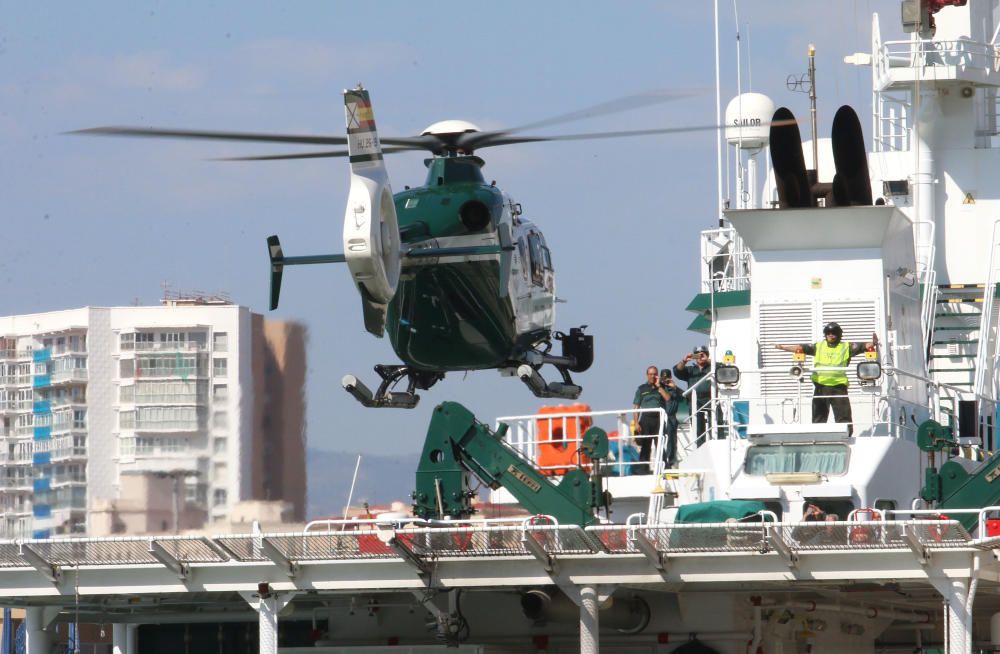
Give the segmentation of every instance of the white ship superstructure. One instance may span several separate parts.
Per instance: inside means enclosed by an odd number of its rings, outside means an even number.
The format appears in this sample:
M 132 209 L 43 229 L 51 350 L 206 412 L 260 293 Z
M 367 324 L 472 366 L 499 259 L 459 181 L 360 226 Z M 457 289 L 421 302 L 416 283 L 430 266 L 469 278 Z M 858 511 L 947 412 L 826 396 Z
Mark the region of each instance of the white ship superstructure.
M 1000 459 L 995 457 L 998 333 L 995 297 L 1000 272 L 996 149 L 1000 11 L 996 0 L 953 7 L 951 2 L 903 2 L 904 15 L 923 36 L 883 43 L 875 18 L 871 53 L 849 55 L 849 63 L 872 66 L 874 109 L 867 162 L 874 202 L 865 206 L 792 205 L 774 189 L 789 181 L 763 163 L 766 142 L 753 129 L 736 142 L 757 153 L 738 189 L 748 189 L 720 227 L 702 233 L 702 284 L 688 308 L 697 314 L 691 328 L 706 333 L 713 357 L 712 374 L 688 392 L 694 404 L 711 403 L 704 434 L 689 416 L 680 424 L 680 464 L 665 470 L 658 436 L 653 475 L 636 475 L 624 458 L 631 408 L 502 418 L 513 450 L 554 473 L 581 462 L 586 421 L 623 435 L 610 448 L 618 455 L 605 469 L 614 511 L 589 526 L 559 524 L 548 515 L 473 523 L 414 520 L 395 515 L 360 523 L 322 522 L 297 533 L 181 538 L 10 542 L 0 544 L 0 593 L 28 609 L 29 652 L 43 652 L 52 640 L 52 622 L 113 623 L 117 651 L 136 652 L 127 624 L 148 623 L 219 623 L 220 643 L 226 622 L 257 621 L 260 652 L 277 652 L 281 621 L 311 624 L 312 637 L 290 637 L 285 652 L 430 651 L 456 645 L 473 652 L 769 652 L 996 651 L 1000 648 L 1000 534 L 990 520 L 1000 514 Z M 829 322 L 840 324 L 845 341 L 878 343 L 848 366 L 852 423 L 812 423 L 812 364 L 774 346 L 816 342 Z M 817 142 L 817 195 L 837 198 L 847 171 L 837 143 Z M 755 509 L 747 516 L 714 522 L 682 520 L 686 506 L 731 507 L 740 502 Z M 549 485 L 517 468 L 516 456 L 506 471 L 541 498 Z M 932 39 L 919 14 L 932 3 L 938 30 Z M 166 632 L 140 627 L 138 649 Z M 437 478 L 437 507 L 454 500 Z M 802 520 L 817 505 L 831 521 Z M 794 144 L 812 164 L 813 146 Z M 493 500 L 509 503 L 511 494 L 497 488 Z M 753 110 L 769 104 L 746 99 Z

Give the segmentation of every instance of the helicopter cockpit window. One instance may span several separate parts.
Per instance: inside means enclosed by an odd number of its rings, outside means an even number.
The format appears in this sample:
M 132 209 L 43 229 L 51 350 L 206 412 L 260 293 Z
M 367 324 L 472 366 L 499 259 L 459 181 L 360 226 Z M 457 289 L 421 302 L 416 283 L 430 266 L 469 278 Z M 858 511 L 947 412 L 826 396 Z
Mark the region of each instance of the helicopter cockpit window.
M 543 260 L 543 264 L 545 269 L 550 271 L 554 269 L 553 268 L 550 251 L 548 247 L 544 246 L 542 248 Z
M 541 243 L 541 237 L 537 234 L 530 234 L 528 238 L 529 251 L 531 262 L 531 266 L 532 280 L 533 284 L 540 286 L 544 284 L 544 266 L 543 251 L 544 247 Z
M 473 160 L 454 159 L 446 161 L 445 170 L 445 183 L 483 183 L 483 177 L 480 169 L 480 165 Z

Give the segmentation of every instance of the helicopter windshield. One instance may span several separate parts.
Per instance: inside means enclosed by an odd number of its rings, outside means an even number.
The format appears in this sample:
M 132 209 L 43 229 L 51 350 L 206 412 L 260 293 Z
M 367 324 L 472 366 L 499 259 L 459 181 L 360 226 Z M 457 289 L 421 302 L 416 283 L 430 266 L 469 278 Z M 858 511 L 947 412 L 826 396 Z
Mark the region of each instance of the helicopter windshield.
M 425 160 L 428 170 L 426 186 L 435 186 L 447 184 L 470 183 L 485 184 L 481 169 L 484 162 L 479 157 L 466 156 L 462 157 L 441 157 Z

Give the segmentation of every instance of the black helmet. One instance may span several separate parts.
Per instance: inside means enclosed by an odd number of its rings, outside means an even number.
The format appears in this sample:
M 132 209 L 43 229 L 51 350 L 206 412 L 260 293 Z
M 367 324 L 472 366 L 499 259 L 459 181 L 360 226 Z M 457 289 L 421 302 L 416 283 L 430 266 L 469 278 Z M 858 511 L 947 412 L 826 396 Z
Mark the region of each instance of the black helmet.
M 842 337 L 843 333 L 842 329 L 838 323 L 834 322 L 830 322 L 823 326 L 823 335 L 826 336 L 832 334 L 838 338 Z

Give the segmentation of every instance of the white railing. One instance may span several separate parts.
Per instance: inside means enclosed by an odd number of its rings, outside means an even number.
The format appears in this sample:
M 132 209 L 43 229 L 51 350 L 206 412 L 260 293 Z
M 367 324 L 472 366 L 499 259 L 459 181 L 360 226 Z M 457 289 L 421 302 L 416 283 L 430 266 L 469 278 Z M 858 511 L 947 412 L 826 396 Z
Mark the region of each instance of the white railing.
M 731 227 L 701 231 L 702 292 L 710 293 L 748 290 L 751 285 L 751 253 L 735 229 Z
M 985 385 L 987 370 L 987 357 L 995 350 L 994 345 L 996 341 L 994 334 L 993 314 L 994 298 L 997 283 L 1000 279 L 1000 257 L 998 253 L 1000 249 L 1000 220 L 995 220 L 991 235 L 990 254 L 986 286 L 983 300 L 978 339 L 974 384 L 973 388 L 976 395 L 981 396 L 985 395 Z M 981 410 L 986 407 L 979 406 Z M 991 364 L 990 370 L 994 369 Z
M 980 71 L 988 75 L 996 72 L 1000 63 L 1000 53 L 994 45 L 976 41 L 962 39 L 956 40 L 909 40 L 885 41 L 875 59 L 879 75 L 887 75 L 890 68 L 910 68 L 942 66 L 953 66 L 961 70 Z M 928 77 L 933 79 L 933 73 L 928 73 Z

